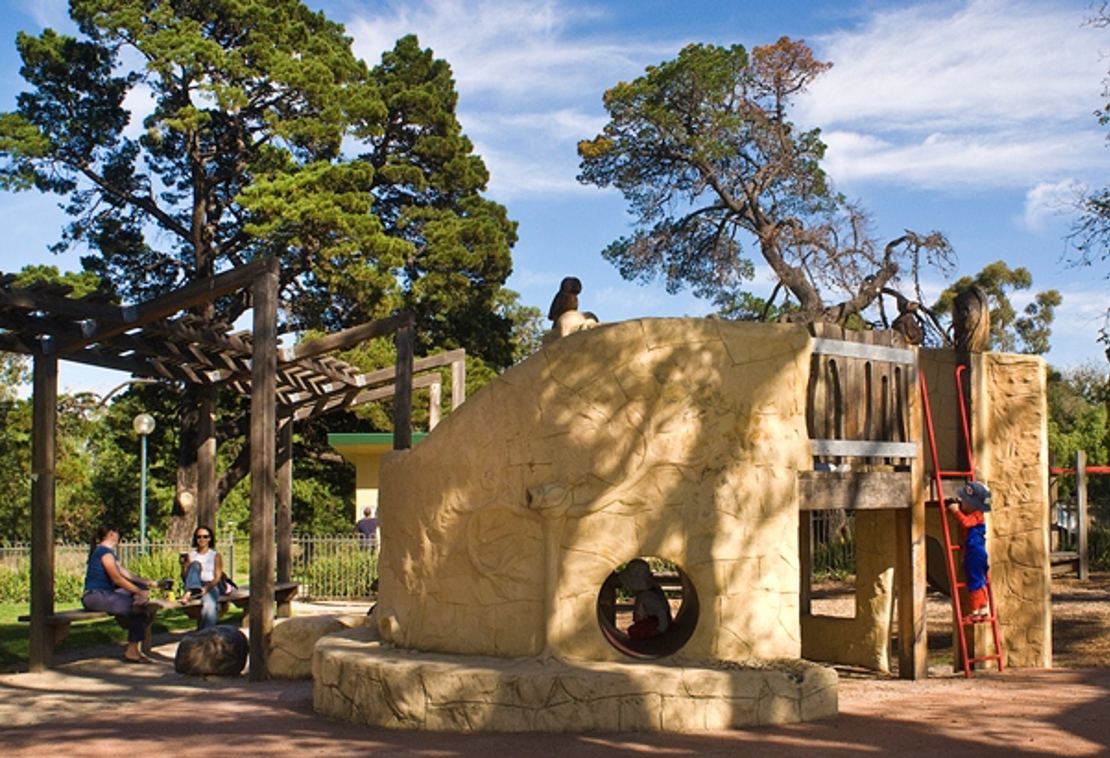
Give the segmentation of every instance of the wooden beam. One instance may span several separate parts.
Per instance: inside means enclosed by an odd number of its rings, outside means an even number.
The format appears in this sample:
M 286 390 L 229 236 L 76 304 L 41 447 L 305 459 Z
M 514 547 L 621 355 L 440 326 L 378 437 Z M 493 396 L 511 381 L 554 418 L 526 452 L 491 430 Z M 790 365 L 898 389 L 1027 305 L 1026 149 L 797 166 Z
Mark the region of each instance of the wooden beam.
M 367 340 L 391 334 L 404 327 L 415 327 L 415 318 L 411 312 L 403 312 L 388 318 L 369 322 L 313 340 L 301 343 L 281 352 L 281 361 L 286 362 L 317 356 L 351 347 Z
M 38 354 L 34 357 L 33 372 L 32 476 L 31 531 L 32 535 L 31 574 L 29 672 L 39 673 L 52 666 L 54 643 L 53 631 L 45 622 L 54 612 L 54 579 L 55 456 L 58 372 L 56 356 Z
M 268 259 L 267 268 L 256 275 L 253 281 L 253 351 L 252 355 L 250 443 L 251 447 L 251 491 L 250 622 L 250 662 L 249 677 L 253 682 L 268 679 L 268 655 L 273 625 L 274 595 L 274 514 L 276 423 L 276 377 L 277 355 L 278 271 L 276 259 Z
M 807 511 L 835 509 L 854 510 L 903 509 L 909 508 L 912 501 L 912 481 L 910 472 L 867 472 L 857 471 L 841 472 L 803 471 L 798 474 L 800 509 Z
M 321 397 L 316 397 L 308 399 L 282 409 L 282 415 L 291 414 L 296 421 L 388 398 L 396 394 L 396 384 L 367 390 L 337 392 Z M 415 378 L 412 382 L 412 389 L 420 389 L 434 386 L 440 383 L 442 379 L 437 375 L 433 374 Z
M 82 338 L 63 341 L 56 347 L 60 354 L 66 354 L 161 319 L 170 317 L 186 309 L 234 292 L 248 286 L 272 267 L 274 258 L 262 258 L 225 272 L 199 280 L 153 300 L 136 305 L 112 309 L 115 313 L 112 317 L 88 318 Z
M 893 442 L 852 438 L 854 439 L 810 439 L 811 448 L 813 456 L 870 457 L 895 458 L 905 458 L 912 459 L 917 456 L 918 442 Z

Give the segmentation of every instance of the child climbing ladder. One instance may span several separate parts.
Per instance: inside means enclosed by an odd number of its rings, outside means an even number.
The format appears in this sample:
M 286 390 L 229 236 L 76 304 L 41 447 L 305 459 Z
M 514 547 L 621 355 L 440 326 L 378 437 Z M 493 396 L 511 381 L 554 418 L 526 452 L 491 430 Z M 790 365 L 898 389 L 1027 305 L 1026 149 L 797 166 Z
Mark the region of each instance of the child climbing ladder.
M 989 570 L 984 513 L 991 511 L 991 492 L 982 484 L 973 480 L 957 490 L 958 501 L 948 503 L 948 510 L 956 518 L 962 529 L 963 566 L 970 607 L 969 616 L 973 619 L 986 619 L 990 614 L 987 584 Z

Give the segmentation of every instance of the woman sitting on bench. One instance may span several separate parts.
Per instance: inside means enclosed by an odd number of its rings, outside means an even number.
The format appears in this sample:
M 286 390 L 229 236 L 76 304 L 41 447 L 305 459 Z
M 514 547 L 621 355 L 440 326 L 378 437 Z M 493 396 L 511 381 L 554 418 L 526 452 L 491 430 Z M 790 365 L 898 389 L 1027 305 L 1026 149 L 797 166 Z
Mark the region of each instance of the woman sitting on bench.
M 201 615 L 198 627 L 202 629 L 215 626 L 218 622 L 218 605 L 219 595 L 225 593 L 224 575 L 221 556 L 215 549 L 215 535 L 213 530 L 206 526 L 198 526 L 194 532 L 192 543 L 194 550 L 180 555 L 185 591 L 179 602 L 186 603 L 193 599 L 201 598 Z
M 144 607 L 148 600 L 147 590 L 160 582 L 139 577 L 129 572 L 119 561 L 116 550 L 121 536 L 114 525 L 101 525 L 96 531 L 88 560 L 82 603 L 86 610 L 105 612 L 112 615 L 128 617 L 128 645 L 124 655 L 124 661 L 135 663 L 154 663 L 140 651 L 140 643 L 144 638 L 148 617 Z

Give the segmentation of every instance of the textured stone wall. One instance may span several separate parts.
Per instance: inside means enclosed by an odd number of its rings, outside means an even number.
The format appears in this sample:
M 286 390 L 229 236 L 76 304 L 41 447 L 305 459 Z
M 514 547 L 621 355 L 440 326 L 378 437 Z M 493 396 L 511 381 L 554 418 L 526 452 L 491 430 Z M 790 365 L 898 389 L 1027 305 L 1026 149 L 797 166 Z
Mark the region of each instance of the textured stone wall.
M 733 729 L 832 718 L 837 715 L 838 679 L 835 670 L 802 661 L 780 662 L 773 666 L 686 667 L 675 663 L 642 663 L 632 666 L 608 662 L 563 662 L 550 659 L 509 660 L 504 658 L 454 656 L 382 647 L 362 629 L 323 638 L 317 645 L 314 660 L 314 709 L 329 718 L 396 729 L 467 731 L 481 730 L 526 732 L 637 731 L 688 732 Z
M 973 424 L 979 477 L 991 488 L 994 506 L 988 521 L 988 547 L 991 563 L 991 577 L 1008 664 L 1017 667 L 1051 667 L 1051 570 L 1049 544 L 1049 519 L 1046 376 L 1044 361 L 1034 356 L 987 353 L 972 365 L 976 396 L 987 399 L 976 406 Z M 975 640 L 978 650 L 985 650 L 990 643 L 989 632 L 980 632 Z
M 694 583 L 701 605 L 697 629 L 675 659 L 696 660 L 796 657 L 800 654 L 797 471 L 811 465 L 804 416 L 810 340 L 802 327 L 693 319 L 646 319 L 602 326 L 555 341 L 475 394 L 414 449 L 390 454 L 383 461 L 379 511 L 382 539 L 378 617 L 382 637 L 403 647 L 442 652 L 504 656 L 552 655 L 579 660 L 627 660 L 604 639 L 597 622 L 596 600 L 602 583 L 616 566 L 638 555 L 660 556 L 678 564 Z

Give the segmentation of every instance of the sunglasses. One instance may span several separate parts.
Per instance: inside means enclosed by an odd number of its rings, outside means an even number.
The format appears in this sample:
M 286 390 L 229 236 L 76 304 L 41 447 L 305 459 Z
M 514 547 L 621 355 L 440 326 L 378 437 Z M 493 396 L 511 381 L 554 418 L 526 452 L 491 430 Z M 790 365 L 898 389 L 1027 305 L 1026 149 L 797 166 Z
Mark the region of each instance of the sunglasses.
M 211 535 L 209 534 L 197 534 L 196 537 L 198 539 L 211 539 Z

